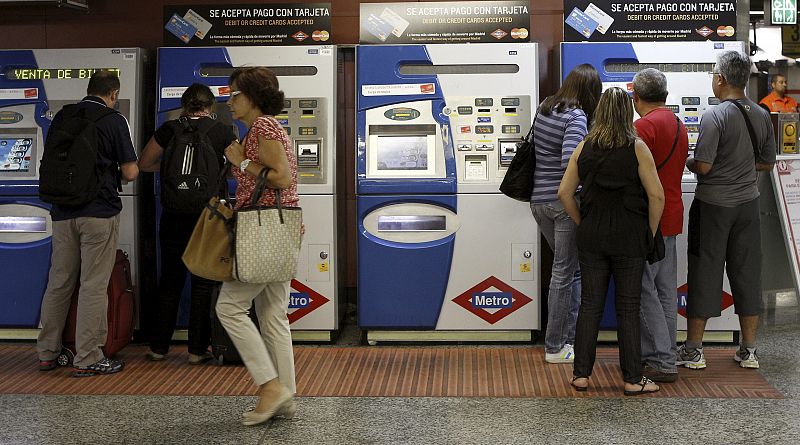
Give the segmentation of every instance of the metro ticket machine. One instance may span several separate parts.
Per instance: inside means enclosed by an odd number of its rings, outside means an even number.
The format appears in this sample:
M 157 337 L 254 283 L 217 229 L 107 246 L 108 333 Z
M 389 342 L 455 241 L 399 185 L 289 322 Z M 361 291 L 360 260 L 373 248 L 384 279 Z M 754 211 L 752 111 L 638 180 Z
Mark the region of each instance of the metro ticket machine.
M 85 96 L 89 78 L 98 69 L 116 70 L 120 76 L 121 86 L 117 110 L 128 119 L 135 148 L 140 146 L 143 51 L 135 48 L 116 49 L 45 49 L 0 51 L 0 265 L 9 271 L 0 291 L 0 328 L 38 328 L 42 297 L 47 284 L 52 242 L 52 225 L 49 213 L 50 205 L 38 200 L 39 167 L 45 140 L 53 117 L 65 105 L 78 102 Z M 123 186 L 121 197 L 123 205 L 119 231 L 119 247 L 129 254 L 134 283 L 140 283 L 137 275 L 139 238 L 137 186 L 134 182 Z M 0 337 L 23 335 L 6 330 L 0 332 Z
M 704 112 L 719 103 L 711 88 L 712 71 L 718 54 L 732 50 L 744 53 L 744 42 L 707 42 L 644 42 L 622 43 L 562 43 L 562 81 L 575 66 L 587 62 L 599 70 L 604 90 L 611 87 L 620 87 L 632 93 L 632 81 L 635 74 L 645 68 L 656 68 L 663 72 L 667 79 L 669 93 L 666 104 L 681 120 L 687 128 L 689 141 L 689 157 L 693 156 L 694 149 L 699 135 L 700 121 Z M 686 331 L 687 263 L 687 233 L 689 209 L 693 200 L 696 183 L 696 176 L 686 169 L 682 181 L 684 212 L 683 232 L 677 238 L 678 312 L 678 331 Z M 723 291 L 722 316 L 708 320 L 706 341 L 732 341 L 732 333 L 739 330 L 738 318 L 734 311 L 729 281 L 726 274 L 723 281 Z M 600 330 L 616 330 L 616 319 L 614 314 L 613 295 L 609 295 L 606 302 L 606 309 Z
M 289 318 L 295 340 L 330 341 L 332 332 L 339 329 L 340 280 L 338 276 L 338 246 L 336 180 L 336 88 L 337 54 L 335 46 L 275 47 L 158 48 L 158 95 L 157 126 L 181 115 L 180 98 L 187 87 L 196 82 L 208 85 L 217 98 L 216 117 L 229 125 L 235 125 L 239 135 L 245 135 L 245 129 L 233 121 L 225 102 L 229 99 L 228 78 L 236 67 L 268 67 L 278 76 L 280 89 L 285 93 L 284 110 L 275 117 L 285 129 L 293 142 L 298 162 L 298 188 L 306 231 L 303 240 L 296 279 L 292 280 Z M 187 320 L 189 295 L 187 286 L 181 306 L 183 323 Z M 159 187 L 156 183 L 156 202 L 160 204 Z
M 498 189 L 519 141 L 528 131 L 538 99 L 537 44 L 457 44 L 385 46 L 360 46 L 357 51 L 357 110 L 358 320 L 370 343 L 381 341 L 469 339 L 474 340 L 529 340 L 540 324 L 538 231 L 528 204 L 503 196 Z

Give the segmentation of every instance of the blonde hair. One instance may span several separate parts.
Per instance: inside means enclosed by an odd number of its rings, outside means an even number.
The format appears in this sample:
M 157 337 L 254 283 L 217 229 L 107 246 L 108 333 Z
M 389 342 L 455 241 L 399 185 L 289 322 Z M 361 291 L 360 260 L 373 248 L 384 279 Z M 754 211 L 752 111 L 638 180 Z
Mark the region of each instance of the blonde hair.
M 594 121 L 586 138 L 594 147 L 607 149 L 627 147 L 636 140 L 637 134 L 633 124 L 633 110 L 632 101 L 627 92 L 617 87 L 611 87 L 601 95 L 594 117 Z

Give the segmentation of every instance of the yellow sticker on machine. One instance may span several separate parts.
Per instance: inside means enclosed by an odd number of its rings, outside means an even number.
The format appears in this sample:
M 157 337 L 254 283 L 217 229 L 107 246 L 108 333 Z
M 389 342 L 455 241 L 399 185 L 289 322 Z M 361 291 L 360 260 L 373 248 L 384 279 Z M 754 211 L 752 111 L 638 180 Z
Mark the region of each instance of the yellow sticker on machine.
M 531 262 L 523 262 L 525 263 L 520 263 L 520 272 L 523 273 L 528 273 L 532 271 L 532 267 Z
M 317 267 L 319 272 L 328 272 L 329 268 L 329 263 L 326 261 L 318 263 Z

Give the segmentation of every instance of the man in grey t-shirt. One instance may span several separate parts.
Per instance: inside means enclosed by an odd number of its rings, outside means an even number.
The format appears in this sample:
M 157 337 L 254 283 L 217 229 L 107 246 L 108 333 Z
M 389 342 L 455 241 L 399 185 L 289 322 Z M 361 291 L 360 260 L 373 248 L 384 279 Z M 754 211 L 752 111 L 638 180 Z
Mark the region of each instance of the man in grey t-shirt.
M 687 342 L 678 349 L 677 365 L 699 370 L 707 366 L 701 345 L 707 319 L 721 315 L 723 269 L 727 268 L 735 309 L 740 321 L 741 345 L 733 358 L 744 368 L 759 368 L 756 352 L 756 334 L 759 316 L 763 308 L 761 293 L 761 256 L 758 179 L 759 171 L 770 171 L 775 163 L 776 147 L 769 114 L 755 103 L 745 97 L 744 89 L 749 76 L 751 63 L 748 56 L 730 50 L 719 56 L 712 77 L 712 90 L 722 103 L 703 115 L 694 158 L 688 158 L 686 166 L 698 176 L 698 184 L 689 215 L 688 242 L 688 286 L 687 309 L 688 325 Z M 748 119 L 752 127 L 752 139 L 747 123 Z

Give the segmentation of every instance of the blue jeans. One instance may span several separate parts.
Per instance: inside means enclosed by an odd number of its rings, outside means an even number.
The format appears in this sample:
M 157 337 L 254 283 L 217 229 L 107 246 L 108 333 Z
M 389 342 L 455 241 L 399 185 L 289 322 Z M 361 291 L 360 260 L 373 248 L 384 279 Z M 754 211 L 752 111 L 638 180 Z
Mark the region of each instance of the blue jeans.
M 581 278 L 579 266 L 576 236 L 577 226 L 567 214 L 559 201 L 540 204 L 531 204 L 532 213 L 541 231 L 554 253 L 553 263 L 548 298 L 548 318 L 545 339 L 545 350 L 549 353 L 558 353 L 566 343 L 574 344 L 575 338 L 575 328 L 581 296 Z
M 677 277 L 676 236 L 664 237 L 666 255 L 664 259 L 652 265 L 646 263 L 642 278 L 642 290 L 640 308 L 641 330 L 641 355 L 642 361 L 652 368 L 662 372 L 673 373 L 677 372 L 676 359 Z

